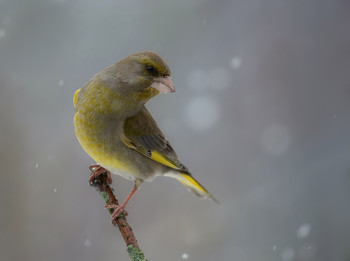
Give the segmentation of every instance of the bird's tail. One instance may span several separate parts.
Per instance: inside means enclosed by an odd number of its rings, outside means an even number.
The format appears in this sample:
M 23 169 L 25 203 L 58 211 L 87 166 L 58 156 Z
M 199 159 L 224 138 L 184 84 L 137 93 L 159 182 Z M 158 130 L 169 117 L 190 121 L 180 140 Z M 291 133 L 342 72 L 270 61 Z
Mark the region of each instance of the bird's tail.
M 170 174 L 166 175 L 175 178 L 185 186 L 197 195 L 197 196 L 211 199 L 212 200 L 218 204 L 220 205 L 219 201 L 214 198 L 206 189 L 189 174 L 185 173 L 177 173 L 175 174 Z

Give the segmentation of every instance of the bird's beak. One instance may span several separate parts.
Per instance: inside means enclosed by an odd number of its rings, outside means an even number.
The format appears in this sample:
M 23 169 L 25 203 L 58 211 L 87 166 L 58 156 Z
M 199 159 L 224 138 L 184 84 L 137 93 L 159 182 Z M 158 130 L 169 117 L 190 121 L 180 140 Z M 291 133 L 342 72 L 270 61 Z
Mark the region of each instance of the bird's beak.
M 170 93 L 175 92 L 175 88 L 171 80 L 170 76 L 167 76 L 163 77 L 159 77 L 155 78 L 151 86 L 152 87 L 156 89 L 161 93 Z

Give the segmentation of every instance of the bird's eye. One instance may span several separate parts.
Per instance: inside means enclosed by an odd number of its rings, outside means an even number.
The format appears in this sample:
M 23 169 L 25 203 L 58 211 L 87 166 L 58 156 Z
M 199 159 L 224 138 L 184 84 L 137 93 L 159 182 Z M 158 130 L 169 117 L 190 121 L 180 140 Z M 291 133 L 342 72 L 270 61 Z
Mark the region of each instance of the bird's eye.
M 154 75 L 156 74 L 156 69 L 152 66 L 147 66 L 146 69 L 149 74 Z

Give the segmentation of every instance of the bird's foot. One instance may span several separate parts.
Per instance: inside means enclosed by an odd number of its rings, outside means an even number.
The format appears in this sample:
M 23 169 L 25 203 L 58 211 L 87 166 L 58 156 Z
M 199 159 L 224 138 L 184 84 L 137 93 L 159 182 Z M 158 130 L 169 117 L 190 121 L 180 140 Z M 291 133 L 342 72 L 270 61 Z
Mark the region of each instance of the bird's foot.
M 114 209 L 113 213 L 111 215 L 111 221 L 115 220 L 114 219 L 119 217 L 121 215 L 126 216 L 129 214 L 124 210 L 125 206 L 126 205 L 120 204 L 122 205 L 111 204 L 107 204 L 109 205 L 105 205 L 105 208 L 112 209 Z
M 136 191 L 140 185 L 141 184 L 135 183 L 135 184 L 132 190 L 124 201 L 124 202 L 118 205 L 116 204 L 109 204 L 105 205 L 105 208 L 114 209 L 114 210 L 111 216 L 111 221 L 112 221 L 119 216 L 122 212 L 124 216 L 126 216 L 128 215 L 126 211 L 124 209 L 128 202 L 132 196 Z
M 107 177 L 107 180 L 110 185 L 112 183 L 111 172 L 99 165 L 90 165 L 89 169 L 93 172 L 92 173 L 89 178 L 89 182 L 90 184 L 94 184 L 97 178 L 101 175 L 105 173 L 106 173 Z

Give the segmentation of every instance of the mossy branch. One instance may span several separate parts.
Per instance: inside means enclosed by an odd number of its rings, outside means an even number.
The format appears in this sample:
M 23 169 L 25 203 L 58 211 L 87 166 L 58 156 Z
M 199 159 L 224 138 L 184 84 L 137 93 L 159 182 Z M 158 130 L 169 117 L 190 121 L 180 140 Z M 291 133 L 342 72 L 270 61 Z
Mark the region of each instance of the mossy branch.
M 132 229 L 128 223 L 126 216 L 128 214 L 124 211 L 115 219 L 111 223 L 116 227 L 118 227 L 126 244 L 127 248 L 127 253 L 128 251 L 131 261 L 148 261 L 144 257 L 144 255 L 140 248 L 132 230 Z M 108 184 L 107 179 L 107 175 L 102 174 L 90 185 L 96 187 L 99 192 L 100 196 L 103 198 L 106 205 L 114 204 L 118 205 L 118 201 L 115 196 L 112 189 Z M 108 209 L 109 213 L 112 214 L 115 209 Z

